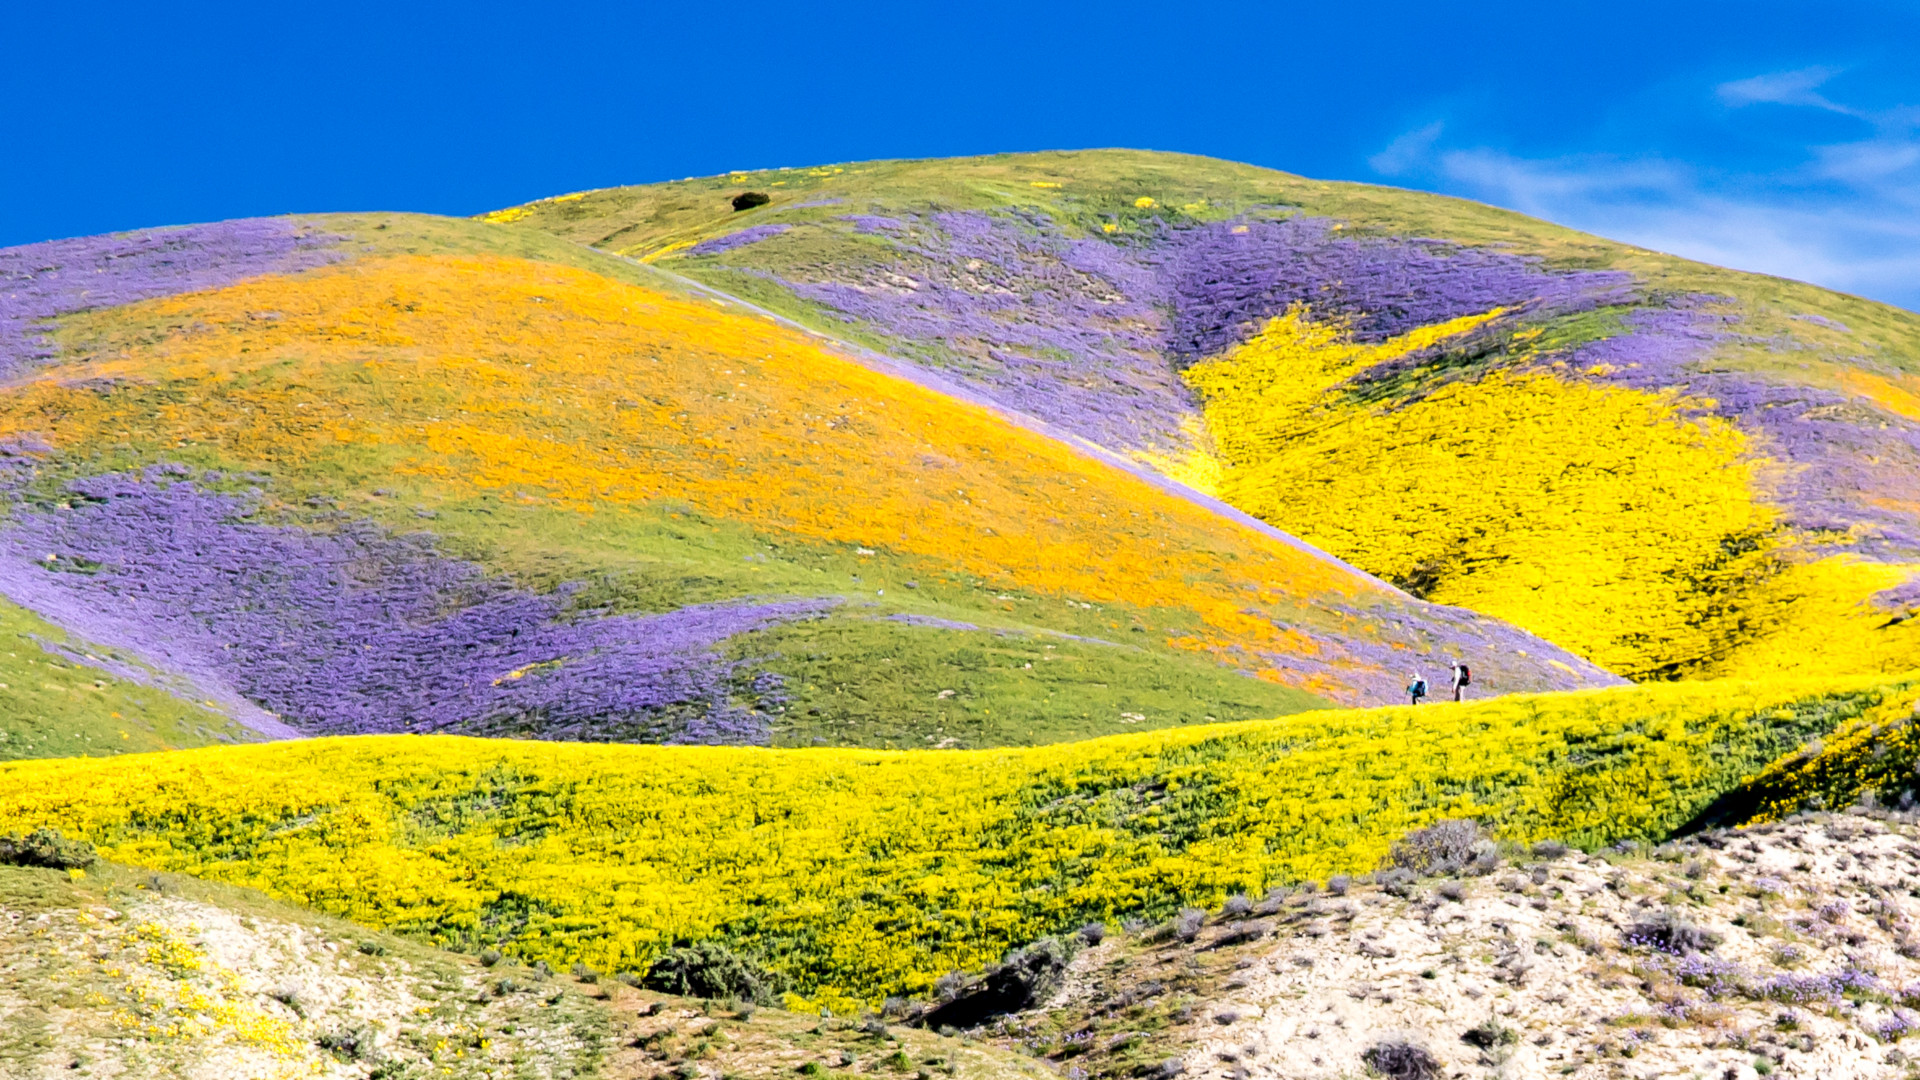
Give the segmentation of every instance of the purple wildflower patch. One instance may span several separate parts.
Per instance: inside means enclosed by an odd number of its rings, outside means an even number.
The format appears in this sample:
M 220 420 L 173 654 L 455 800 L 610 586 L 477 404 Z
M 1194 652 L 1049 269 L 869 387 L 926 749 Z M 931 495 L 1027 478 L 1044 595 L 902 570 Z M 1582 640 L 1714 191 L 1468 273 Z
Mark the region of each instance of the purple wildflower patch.
M 1256 332 L 1267 320 L 1298 304 L 1307 305 L 1317 318 L 1339 317 L 1348 320 L 1357 340 L 1378 341 L 1423 326 L 1500 307 L 1531 306 L 1564 313 L 1631 299 L 1632 277 L 1617 271 L 1548 271 L 1535 259 L 1432 240 L 1397 237 L 1342 238 L 1331 220 L 1298 217 L 1277 221 L 1228 221 L 1166 232 L 1149 256 L 1167 285 L 1176 313 L 1168 344 L 1172 355 L 1187 362 L 1220 352 Z
M 837 601 L 821 598 L 705 605 L 650 616 L 569 611 L 568 594 L 534 595 L 468 563 L 442 557 L 426 535 L 394 537 L 365 522 L 325 534 L 252 523 L 250 498 L 211 493 L 152 469 L 145 476 L 104 476 L 73 482 L 67 508 L 19 512 L 0 538 L 0 592 L 83 637 L 184 677 L 203 692 L 229 704 L 271 733 L 325 734 L 423 732 L 634 742 L 765 743 L 766 717 L 732 701 L 738 664 L 719 656 L 715 647 L 734 635 L 826 611 Z M 763 701 L 778 697 L 780 686 L 757 679 L 750 689 Z
M 343 237 L 314 231 L 285 218 L 259 218 L 54 241 L 0 249 L 0 379 L 21 375 L 52 357 L 52 350 L 34 324 L 59 315 L 222 286 L 260 274 L 298 271 L 335 261 L 342 256 L 332 249 Z
M 685 253 L 691 256 L 703 256 L 719 254 L 747 246 L 786 232 L 790 229 L 791 225 L 775 223 L 751 226 L 741 230 L 697 243 Z
M 1707 410 L 1757 437 L 1760 452 L 1791 462 L 1794 467 L 1773 480 L 1774 495 L 1792 526 L 1808 532 L 1849 535 L 1854 554 L 1903 562 L 1920 554 L 1920 523 L 1902 509 L 1920 475 L 1920 423 L 1876 411 L 1840 393 L 1796 384 L 1748 371 L 1728 371 L 1709 363 L 1717 347 L 1737 339 L 1738 317 L 1724 313 L 1725 298 L 1694 294 L 1673 299 L 1666 308 L 1637 310 L 1624 317 L 1629 332 L 1582 345 L 1568 359 L 1571 366 L 1609 382 L 1651 392 L 1671 389 L 1711 404 Z
M 940 367 L 997 403 L 1114 450 L 1163 450 L 1186 445 L 1182 426 L 1197 410 L 1177 371 L 1185 363 L 1232 345 L 1295 303 L 1310 303 L 1315 317 L 1348 319 L 1360 339 L 1375 340 L 1425 324 L 1504 305 L 1574 311 L 1628 297 L 1631 278 L 1615 272 L 1552 272 L 1531 259 L 1434 241 L 1343 237 L 1326 219 L 1246 220 L 1164 230 L 1137 242 L 1074 238 L 1043 212 L 930 212 L 910 219 L 846 214 L 856 233 L 887 237 L 895 258 L 884 264 L 813 265 L 781 283 L 801 297 L 892 338 L 911 358 Z
M 910 222 L 860 215 L 850 217 L 859 232 L 891 236 L 897 262 L 877 267 L 861 264 L 844 279 L 782 281 L 796 294 L 895 339 L 914 359 L 934 364 L 995 402 L 1111 448 L 1134 449 L 1179 444 L 1181 422 L 1193 412 L 1190 396 L 1159 353 L 1167 321 L 1155 304 L 1154 275 L 1106 242 L 1070 239 L 1044 214 L 966 212 L 939 212 Z
M 879 215 L 855 214 L 843 215 L 841 219 L 853 223 L 856 232 L 863 234 L 877 234 L 904 233 L 909 228 L 903 220 Z

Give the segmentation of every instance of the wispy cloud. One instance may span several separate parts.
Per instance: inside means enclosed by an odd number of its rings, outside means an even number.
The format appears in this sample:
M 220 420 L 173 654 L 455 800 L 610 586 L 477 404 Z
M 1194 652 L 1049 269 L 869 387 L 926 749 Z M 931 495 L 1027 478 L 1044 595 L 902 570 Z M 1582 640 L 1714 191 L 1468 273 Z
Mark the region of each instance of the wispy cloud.
M 1817 108 L 1849 115 L 1857 115 L 1856 110 L 1838 104 L 1819 93 L 1817 89 L 1840 72 L 1836 69 L 1816 66 L 1792 71 L 1764 74 L 1721 84 L 1716 87 L 1716 96 L 1725 104 L 1735 107 L 1766 103 Z
M 1447 185 L 1477 198 L 1632 244 L 1734 268 L 1804 280 L 1920 308 L 1920 221 L 1910 201 L 1868 198 L 1822 201 L 1774 197 L 1747 191 L 1721 192 L 1706 187 L 1692 168 L 1672 162 L 1570 158 L 1531 161 L 1488 149 L 1444 153 L 1437 164 Z
M 1444 121 L 1437 121 L 1399 135 L 1381 151 L 1369 158 L 1369 165 L 1382 175 L 1395 176 L 1415 169 L 1430 157 L 1434 146 L 1444 131 Z
M 1920 309 L 1920 124 L 1920 109 L 1904 108 L 1873 112 L 1834 102 L 1817 91 L 1836 72 L 1827 68 L 1808 68 L 1724 83 L 1713 90 L 1720 102 L 1738 106 L 1763 102 L 1842 113 L 1869 121 L 1877 131 L 1867 139 L 1804 147 L 1799 158 L 1772 170 L 1730 174 L 1669 154 L 1576 154 L 1529 158 L 1491 147 L 1445 147 L 1439 122 L 1401 134 L 1371 160 L 1377 172 L 1492 203 L 1636 245 L 1731 267 L 1803 280 Z

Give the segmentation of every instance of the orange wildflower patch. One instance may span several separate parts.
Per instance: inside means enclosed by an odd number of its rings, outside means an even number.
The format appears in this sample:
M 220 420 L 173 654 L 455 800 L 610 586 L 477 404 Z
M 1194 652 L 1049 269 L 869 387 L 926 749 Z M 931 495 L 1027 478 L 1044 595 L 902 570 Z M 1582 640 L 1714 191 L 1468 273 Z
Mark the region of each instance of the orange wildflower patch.
M 638 503 L 671 503 L 794 537 L 863 544 L 938 561 L 999 586 L 1164 611 L 1163 628 L 1195 631 L 1193 644 L 1246 664 L 1241 648 L 1298 655 L 1321 651 L 1310 634 L 1277 628 L 1274 620 L 1354 631 L 1352 614 L 1314 610 L 1314 600 L 1399 604 L 1388 593 L 1328 562 L 1242 527 L 998 416 L 842 358 L 796 332 L 699 302 L 682 300 L 570 268 L 509 258 L 409 256 L 367 261 L 301 276 L 260 278 L 221 290 L 134 306 L 125 316 L 175 328 L 160 340 L 50 370 L 0 405 L 0 426 L 50 437 L 62 448 L 114 442 L 134 428 L 160 447 L 210 443 L 231 464 L 289 475 L 319 475 L 319 461 L 379 460 L 381 469 L 426 477 L 447 491 L 556 500 L 586 513 Z M 75 382 L 162 380 L 166 394 L 104 393 Z M 1321 682 L 1289 671 L 1285 683 Z

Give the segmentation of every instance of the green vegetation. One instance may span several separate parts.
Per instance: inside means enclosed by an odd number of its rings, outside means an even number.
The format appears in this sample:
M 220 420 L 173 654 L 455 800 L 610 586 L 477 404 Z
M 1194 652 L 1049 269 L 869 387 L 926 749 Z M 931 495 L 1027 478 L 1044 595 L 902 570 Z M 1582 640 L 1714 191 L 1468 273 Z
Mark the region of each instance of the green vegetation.
M 0 600 L 0 759 L 99 756 L 249 741 L 259 736 L 211 707 L 198 705 L 157 687 L 122 679 L 86 662 L 91 658 L 113 661 L 138 671 L 139 664 L 110 650 L 71 641 L 62 631 L 22 608 Z
M 761 667 L 784 675 L 787 703 L 775 727 L 776 745 L 970 748 L 1045 744 L 1093 737 L 1121 730 L 1268 718 L 1326 706 L 1326 702 L 1307 693 L 1244 676 L 1223 676 L 1218 666 L 1197 657 L 1161 654 L 1134 643 L 1003 629 L 927 629 L 873 615 L 852 614 L 745 635 L 733 645 L 741 656 L 766 657 Z M 1113 639 L 1136 636 L 1107 631 Z

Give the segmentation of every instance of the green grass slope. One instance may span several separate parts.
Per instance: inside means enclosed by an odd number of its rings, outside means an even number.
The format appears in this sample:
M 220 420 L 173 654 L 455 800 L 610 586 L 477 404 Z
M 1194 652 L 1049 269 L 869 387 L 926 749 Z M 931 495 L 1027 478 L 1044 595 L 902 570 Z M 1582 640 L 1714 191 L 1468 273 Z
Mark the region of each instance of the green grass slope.
M 259 735 L 207 703 L 191 702 L 160 686 L 157 672 L 144 671 L 120 657 L 119 664 L 127 679 L 102 668 L 115 658 L 93 654 L 32 613 L 0 600 L 0 760 L 43 757 L 89 757 L 250 741 Z

